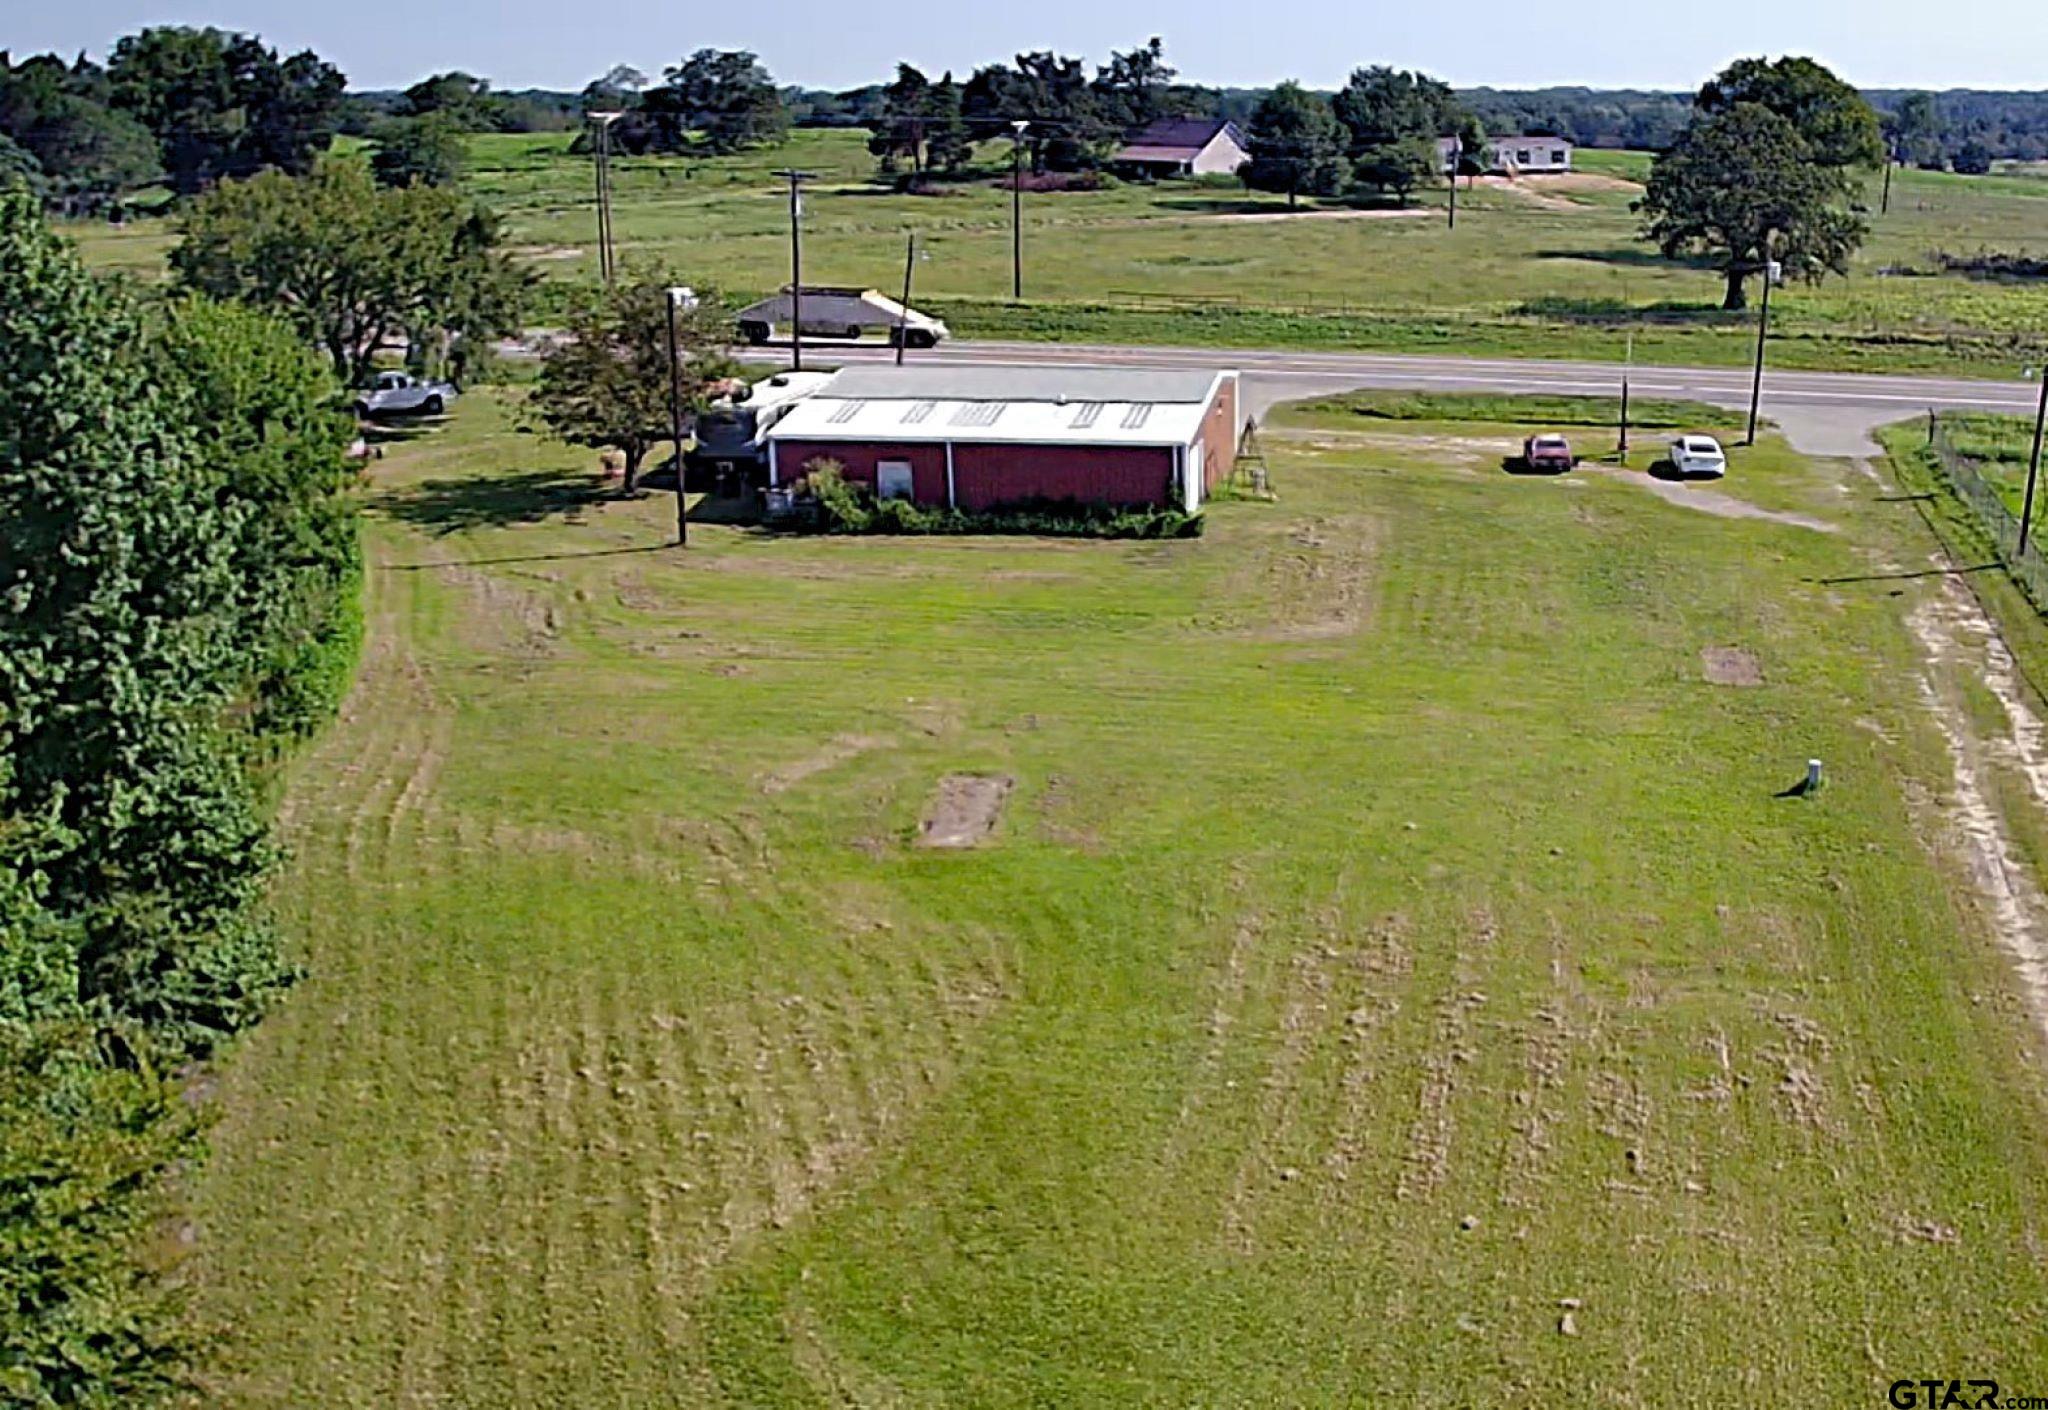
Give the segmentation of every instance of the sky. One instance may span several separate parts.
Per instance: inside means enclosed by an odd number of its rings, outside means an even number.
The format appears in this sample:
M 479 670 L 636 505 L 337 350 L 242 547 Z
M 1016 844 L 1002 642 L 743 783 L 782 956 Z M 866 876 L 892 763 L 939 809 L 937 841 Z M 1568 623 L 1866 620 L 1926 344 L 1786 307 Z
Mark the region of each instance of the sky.
M 341 67 L 355 88 L 403 87 L 430 72 L 458 68 L 490 78 L 496 88 L 577 88 L 618 62 L 654 75 L 697 47 L 744 48 L 757 52 L 779 82 L 838 89 L 887 78 L 898 59 L 960 74 L 1023 50 L 1050 48 L 1095 60 L 1159 33 L 1184 80 L 1255 87 L 1289 78 L 1335 88 L 1354 66 L 1376 63 L 1426 70 L 1459 86 L 1533 87 L 1560 84 L 1689 90 L 1731 58 L 1749 54 L 1810 53 L 1860 87 L 2048 88 L 2048 9 L 2035 0 L 1726 0 L 1571 0 L 1545 5 L 1523 0 L 1377 0 L 1292 0 L 1274 11 L 1245 0 L 1180 0 L 1171 6 L 1119 0 L 900 0 L 891 7 L 836 0 L 603 0 L 599 3 L 516 0 L 6 0 L 0 45 L 17 56 L 49 50 L 102 57 L 114 38 L 151 24 L 182 23 L 256 32 L 281 49 L 312 48 Z

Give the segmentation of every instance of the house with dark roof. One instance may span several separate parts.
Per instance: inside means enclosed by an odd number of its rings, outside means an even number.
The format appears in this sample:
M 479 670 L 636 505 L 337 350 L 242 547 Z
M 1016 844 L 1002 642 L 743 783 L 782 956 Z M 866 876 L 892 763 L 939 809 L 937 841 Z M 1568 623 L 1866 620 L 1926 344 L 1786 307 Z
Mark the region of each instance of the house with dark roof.
M 1213 174 L 1234 174 L 1249 157 L 1245 136 L 1234 123 L 1222 118 L 1160 119 L 1132 133 L 1112 158 L 1112 165 L 1125 173 L 1138 176 L 1167 177 Z

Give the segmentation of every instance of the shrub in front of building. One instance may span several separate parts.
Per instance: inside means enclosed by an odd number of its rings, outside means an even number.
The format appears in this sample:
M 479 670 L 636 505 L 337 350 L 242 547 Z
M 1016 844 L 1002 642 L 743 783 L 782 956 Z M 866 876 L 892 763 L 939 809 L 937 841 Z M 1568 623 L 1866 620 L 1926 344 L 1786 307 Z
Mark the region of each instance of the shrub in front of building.
M 1128 507 L 1063 500 L 1036 499 L 977 510 L 923 506 L 904 499 L 878 499 L 867 486 L 847 481 L 840 463 L 822 458 L 809 463 L 797 490 L 817 505 L 816 515 L 800 515 L 790 524 L 793 530 L 848 535 L 1020 535 L 1112 539 L 1176 539 L 1198 537 L 1204 528 L 1202 516 L 1167 507 Z

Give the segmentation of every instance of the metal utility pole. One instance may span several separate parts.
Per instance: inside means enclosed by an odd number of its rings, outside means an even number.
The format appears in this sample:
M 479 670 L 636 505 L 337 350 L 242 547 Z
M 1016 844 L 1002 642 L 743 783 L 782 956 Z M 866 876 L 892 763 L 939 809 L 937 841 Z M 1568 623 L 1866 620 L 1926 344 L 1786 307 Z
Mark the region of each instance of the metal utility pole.
M 687 287 L 673 286 L 666 291 L 667 319 L 667 346 L 670 384 L 669 393 L 672 438 L 674 451 L 677 539 L 678 546 L 687 546 L 686 471 L 683 446 L 683 413 L 681 389 L 681 363 L 679 354 L 677 322 L 679 309 L 693 307 L 697 300 L 694 291 Z
M 1618 454 L 1624 461 L 1629 451 L 1629 416 L 1633 350 L 1633 329 L 1628 330 L 1623 378 L 1621 382 L 1620 415 Z
M 2037 477 L 2042 456 L 2044 427 L 2048 427 L 2048 364 L 2040 369 L 2042 388 L 2038 407 L 2023 506 L 2017 557 L 2024 558 L 2029 540 Z
M 615 263 L 609 169 L 609 133 L 613 124 L 625 115 L 619 111 L 598 111 L 587 114 L 588 120 L 597 126 L 593 146 L 598 226 L 599 259 L 602 281 L 607 288 L 611 287 L 615 274 Z
M 1013 136 L 1013 301 L 1022 301 L 1021 265 L 1021 154 L 1024 135 L 1029 126 L 1028 120 L 1012 120 Z
M 895 364 L 900 367 L 904 364 L 907 339 L 907 316 L 911 297 L 913 268 L 916 258 L 916 233 L 912 231 L 907 233 L 903 290 L 896 330 Z
M 1448 228 L 1455 230 L 1457 197 L 1457 181 L 1462 163 L 1462 137 L 1454 135 L 1449 167 L 1449 185 Z
M 1752 392 L 1745 445 L 1754 445 L 1756 437 L 1770 308 L 1771 288 L 1778 281 L 1782 267 L 1779 262 L 1765 258 L 1760 267 L 1764 282 L 1754 366 Z
M 792 350 L 792 370 L 802 371 L 802 334 L 803 312 L 801 225 L 802 206 L 801 187 L 803 182 L 813 177 L 816 173 L 795 169 L 782 169 L 773 173 L 788 182 L 791 244 Z

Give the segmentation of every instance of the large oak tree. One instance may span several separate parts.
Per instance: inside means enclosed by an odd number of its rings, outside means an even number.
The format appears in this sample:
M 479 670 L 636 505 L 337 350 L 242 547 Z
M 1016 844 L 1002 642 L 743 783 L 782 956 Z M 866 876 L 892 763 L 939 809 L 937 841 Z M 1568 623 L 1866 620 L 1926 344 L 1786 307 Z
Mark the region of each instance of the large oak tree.
M 1644 234 L 1670 258 L 1700 253 L 1717 259 L 1726 280 L 1725 309 L 1745 308 L 1747 280 L 1769 260 L 1781 261 L 1789 275 L 1816 282 L 1830 272 L 1843 273 L 1869 228 L 1852 210 L 1856 176 L 1884 161 L 1883 132 L 1873 108 L 1851 87 L 1812 59 L 1789 57 L 1777 60 L 1743 59 L 1702 86 L 1689 127 L 1655 162 L 1639 210 L 1645 217 Z
M 457 339 L 477 340 L 515 331 L 532 278 L 501 253 L 495 217 L 449 190 L 423 185 L 379 188 L 360 161 L 330 157 L 303 179 L 273 172 L 218 187 L 197 201 L 184 219 L 184 239 L 170 260 L 185 286 L 213 296 L 243 300 L 282 314 L 329 357 L 337 374 L 353 385 L 369 372 L 380 349 L 391 339 L 404 336 L 418 361 L 431 367 Z
M 1646 218 L 1644 233 L 1669 258 L 1702 252 L 1720 259 L 1726 283 L 1724 309 L 1737 310 L 1746 307 L 1746 282 L 1767 259 L 1781 261 L 1790 276 L 1816 281 L 1828 272 L 1843 273 L 1868 228 L 1848 207 L 1849 185 L 1840 170 L 1816 163 L 1811 149 L 1789 120 L 1758 104 L 1743 103 L 1691 124 L 1673 147 L 1654 162 L 1640 209 Z

